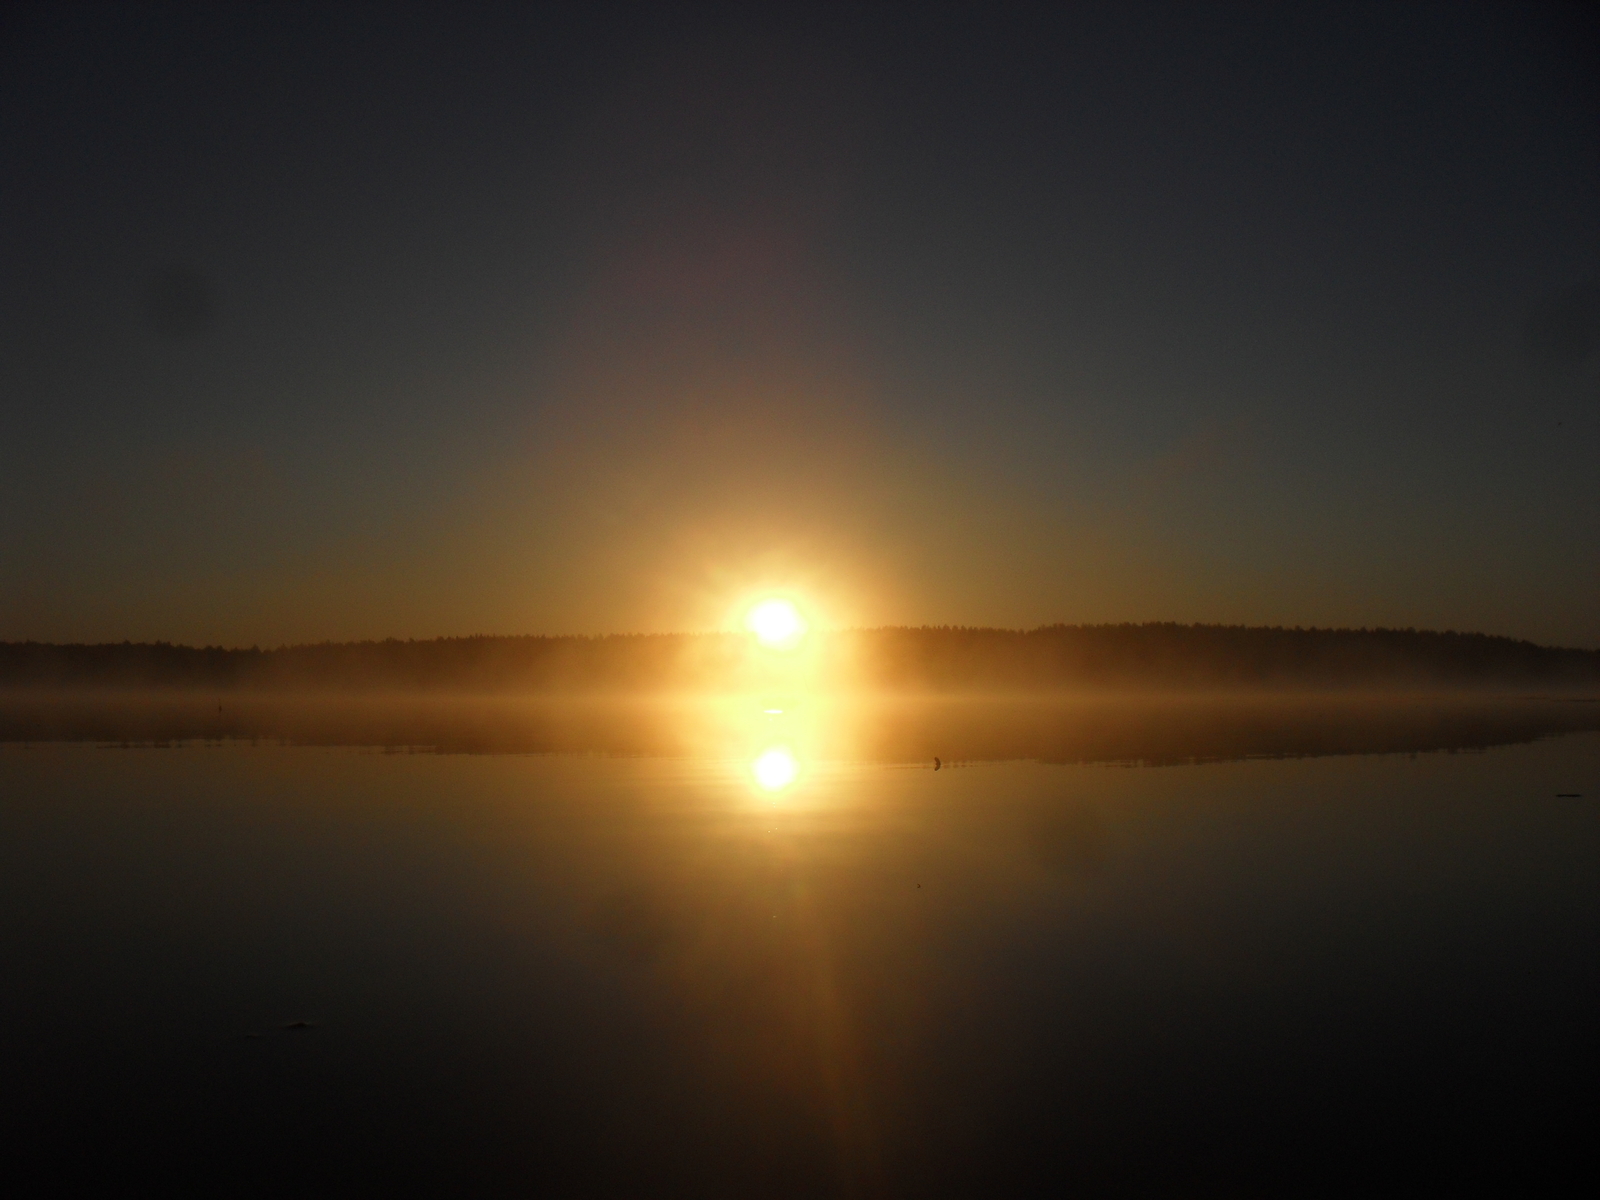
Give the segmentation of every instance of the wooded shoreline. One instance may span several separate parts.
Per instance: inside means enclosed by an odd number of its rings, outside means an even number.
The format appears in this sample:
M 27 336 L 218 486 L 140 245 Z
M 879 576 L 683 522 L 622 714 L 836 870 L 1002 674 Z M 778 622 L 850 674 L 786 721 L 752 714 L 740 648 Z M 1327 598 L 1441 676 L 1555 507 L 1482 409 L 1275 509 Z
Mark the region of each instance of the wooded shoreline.
M 1126 689 L 1600 688 L 1600 650 L 1561 648 L 1486 634 L 1392 629 L 1325 629 L 1152 623 L 1084 626 L 1055 625 L 1026 630 L 943 627 L 903 627 L 817 632 L 797 654 L 763 652 L 748 635 L 735 633 L 477 637 L 308 644 L 267 649 L 181 646 L 167 643 L 60 644 L 0 642 L 0 689 L 112 689 L 538 692 L 707 691 L 792 684 L 911 691 Z

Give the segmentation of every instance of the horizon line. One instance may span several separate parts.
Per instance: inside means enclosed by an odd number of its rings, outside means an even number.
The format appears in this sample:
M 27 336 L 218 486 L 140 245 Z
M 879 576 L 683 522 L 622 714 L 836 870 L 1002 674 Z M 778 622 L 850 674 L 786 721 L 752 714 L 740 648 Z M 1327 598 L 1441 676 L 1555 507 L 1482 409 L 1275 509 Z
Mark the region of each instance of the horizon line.
M 1387 634 L 1484 639 L 1554 650 L 1600 653 L 1600 647 L 1552 645 L 1522 637 L 1471 630 L 1421 628 L 1413 626 L 1326 626 L 1153 620 L 1085 623 L 1053 622 L 1030 627 L 946 624 L 846 626 L 812 629 L 814 633 L 826 635 L 905 632 L 1033 635 L 1059 630 L 1170 629 L 1273 633 L 1329 634 Z M 65 648 L 152 647 L 228 653 L 273 653 L 301 649 L 478 641 L 599 641 L 615 639 L 750 637 L 746 631 L 730 629 L 645 632 L 471 634 L 404 637 L 391 636 L 278 643 L 274 646 L 207 644 L 168 641 L 163 639 L 143 641 L 47 641 L 39 639 L 0 639 L 0 646 L 31 646 Z

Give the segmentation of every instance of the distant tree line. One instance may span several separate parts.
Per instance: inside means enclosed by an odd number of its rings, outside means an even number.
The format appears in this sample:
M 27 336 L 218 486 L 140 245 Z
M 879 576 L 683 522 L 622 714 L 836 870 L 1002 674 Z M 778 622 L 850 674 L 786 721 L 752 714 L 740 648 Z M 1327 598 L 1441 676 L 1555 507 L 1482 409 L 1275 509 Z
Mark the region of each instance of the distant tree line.
M 500 690 L 586 688 L 623 689 L 667 685 L 697 677 L 712 679 L 733 667 L 745 640 L 737 635 L 617 635 L 601 637 L 475 637 L 307 644 L 268 649 L 201 648 L 163 643 L 78 644 L 0 643 L 0 686 L 57 687 L 335 689 L 374 690 Z
M 1333 629 L 1147 623 L 1085 626 L 1053 625 L 1026 631 L 961 628 L 891 628 L 861 632 L 861 658 L 876 684 L 934 690 L 989 685 L 1195 688 L 1416 686 L 1501 686 L 1505 685 L 1592 686 L 1600 682 L 1600 651 L 1556 648 L 1494 635 L 1405 629 Z
M 805 653 L 792 657 L 764 654 L 743 634 L 616 635 L 599 637 L 479 637 L 310 644 L 262 650 L 147 643 L 94 644 L 0 643 L 0 688 L 50 688 L 461 691 L 555 691 L 712 690 L 806 680 L 827 685 L 930 691 L 1119 688 L 1600 687 L 1600 651 L 1549 647 L 1485 634 L 1391 629 L 1322 629 L 1153 623 L 1085 626 L 1053 625 L 1025 631 L 958 627 L 886 628 L 817 633 Z

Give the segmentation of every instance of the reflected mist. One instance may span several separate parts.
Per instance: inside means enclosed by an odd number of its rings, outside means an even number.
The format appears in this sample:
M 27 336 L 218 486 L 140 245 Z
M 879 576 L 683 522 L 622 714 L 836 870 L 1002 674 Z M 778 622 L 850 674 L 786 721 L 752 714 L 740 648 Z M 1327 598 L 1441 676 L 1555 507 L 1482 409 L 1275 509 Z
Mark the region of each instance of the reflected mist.
M 0 1011 L 8 1074 L 6 1119 L 30 1154 L 71 1185 L 137 1178 L 264 1194 L 400 1189 L 478 1195 L 970 1196 L 1084 1189 L 1089 1195 L 1300 1194 L 1358 1184 L 1382 1160 L 1412 1183 L 1491 1178 L 1536 1188 L 1542 1175 L 1578 1168 L 1594 1006 L 1600 744 L 1594 703 L 1458 697 L 1378 701 L 1281 698 L 833 701 L 800 694 L 699 701 L 561 703 L 433 698 L 291 703 L 262 697 L 10 700 L 0 720 L 0 947 L 14 968 Z M 92 1157 L 77 1151 L 85 1127 L 106 1131 Z
M 1434 694 L 1306 694 L 1249 691 L 1206 695 L 1095 694 L 1005 697 L 946 696 L 874 698 L 798 693 L 710 697 L 568 698 L 409 694 L 374 696 L 152 693 L 0 693 L 0 742 L 80 741 L 116 745 L 173 745 L 234 740 L 379 747 L 447 753 L 575 753 L 755 760 L 766 749 L 782 746 L 803 760 L 910 763 L 1030 759 L 1061 763 L 1127 762 L 1150 765 L 1354 753 L 1405 753 L 1484 748 L 1600 728 L 1600 696 L 1526 696 L 1465 692 Z

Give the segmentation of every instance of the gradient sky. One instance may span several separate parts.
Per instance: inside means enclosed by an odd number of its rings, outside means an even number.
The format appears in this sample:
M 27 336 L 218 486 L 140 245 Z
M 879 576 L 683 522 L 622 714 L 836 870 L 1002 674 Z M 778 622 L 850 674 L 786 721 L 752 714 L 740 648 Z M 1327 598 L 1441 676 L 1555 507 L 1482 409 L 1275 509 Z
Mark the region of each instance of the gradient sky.
M 722 625 L 737 598 L 772 586 L 808 596 L 823 622 L 1003 625 L 1142 620 L 1462 628 L 1600 647 L 1600 24 L 1585 5 L 1092 5 L 1079 8 L 795 8 L 780 19 L 737 8 L 270 6 L 8 8 L 0 41 L 0 638 L 254 643 L 392 636 L 690 629 Z

